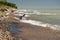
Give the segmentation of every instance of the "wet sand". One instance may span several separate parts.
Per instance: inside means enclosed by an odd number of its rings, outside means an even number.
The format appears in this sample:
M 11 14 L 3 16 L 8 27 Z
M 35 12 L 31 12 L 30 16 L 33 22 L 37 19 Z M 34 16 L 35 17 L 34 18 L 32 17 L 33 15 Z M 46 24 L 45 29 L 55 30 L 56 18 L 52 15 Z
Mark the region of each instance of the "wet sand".
M 41 26 L 36 26 L 25 23 L 20 23 L 19 28 L 20 32 L 14 34 L 17 39 L 24 40 L 60 40 L 60 31 L 54 30 L 49 28 L 39 27 Z

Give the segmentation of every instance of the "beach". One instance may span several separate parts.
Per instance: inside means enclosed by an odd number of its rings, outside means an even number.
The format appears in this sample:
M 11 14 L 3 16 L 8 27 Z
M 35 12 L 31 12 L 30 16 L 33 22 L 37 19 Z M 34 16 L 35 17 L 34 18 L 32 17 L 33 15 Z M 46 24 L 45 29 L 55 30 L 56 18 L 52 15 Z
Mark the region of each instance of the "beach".
M 41 17 L 41 15 L 39 15 L 39 18 L 37 16 L 38 16 L 38 15 L 35 14 L 35 13 L 32 13 L 32 14 L 28 15 L 30 13 L 26 14 L 27 15 L 27 17 L 25 16 L 23 17 L 23 14 L 25 14 L 24 12 L 22 14 L 19 12 L 16 13 L 16 12 L 7 13 L 8 15 L 7 15 L 8 17 L 2 17 L 3 19 L 1 19 L 2 21 L 1 22 L 2 24 L 5 23 L 5 25 L 7 25 L 8 26 L 8 30 L 13 38 L 14 37 L 14 40 L 60 40 L 60 30 L 59 30 L 60 28 L 59 29 L 57 27 L 60 27 L 60 26 L 52 25 L 47 22 L 45 23 L 44 21 L 39 21 L 38 19 L 41 19 L 40 17 Z M 21 17 L 21 14 L 23 18 L 22 19 L 19 18 Z M 45 20 L 44 17 L 41 18 Z M 17 11 L 20 11 L 20 10 L 17 10 Z M 35 19 L 37 17 L 38 19 Z M 32 14 L 34 14 L 33 16 Z M 6 24 L 7 22 L 8 24 Z M 4 26 L 2 26 L 4 28 Z M 6 30 L 4 29 L 4 30 Z M 9 12 L 10 12 L 10 11 Z M 31 15 L 32 15 L 32 16 Z M 45 17 L 46 17 L 46 16 Z M 4 20 L 5 20 L 5 21 Z M 53 22 L 54 23 L 54 22 Z M 13 40 L 13 39 L 12 40 Z
M 30 24 L 24 23 L 20 23 L 18 27 L 20 31 L 21 32 L 15 33 L 12 34 L 18 39 L 25 40 L 60 40 L 60 31 L 51 29 L 46 27 L 36 26 Z

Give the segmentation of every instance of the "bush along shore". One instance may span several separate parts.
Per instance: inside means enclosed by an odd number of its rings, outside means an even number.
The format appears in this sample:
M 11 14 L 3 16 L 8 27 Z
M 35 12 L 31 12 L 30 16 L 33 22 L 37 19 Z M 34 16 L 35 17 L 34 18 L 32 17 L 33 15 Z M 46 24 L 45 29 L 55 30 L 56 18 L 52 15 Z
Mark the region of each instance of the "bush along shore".
M 16 4 L 7 2 L 1 1 L 0 2 L 0 6 L 4 5 L 7 6 L 15 8 L 17 8 Z

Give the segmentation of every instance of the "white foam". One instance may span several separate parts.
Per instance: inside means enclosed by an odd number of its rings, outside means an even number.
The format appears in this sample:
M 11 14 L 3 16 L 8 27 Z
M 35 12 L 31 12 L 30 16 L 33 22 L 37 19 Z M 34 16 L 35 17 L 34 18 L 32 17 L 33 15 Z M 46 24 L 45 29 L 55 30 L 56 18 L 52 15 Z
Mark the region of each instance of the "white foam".
M 56 30 L 57 29 L 57 25 L 53 25 L 48 23 L 46 23 L 39 21 L 29 19 L 27 20 L 26 18 L 22 18 L 24 19 L 19 21 L 21 22 L 28 23 L 33 25 L 45 27 L 48 27 Z M 37 12 L 29 13 L 25 12 L 24 14 L 27 14 L 26 17 L 29 17 L 30 14 L 42 15 L 57 15 L 54 13 L 55 14 L 49 13 L 43 13 Z M 14 15 L 20 16 L 22 16 L 18 14 L 21 14 L 19 12 L 16 14 Z M 15 17 L 15 19 L 19 19 L 17 18 Z M 21 12 L 21 11 L 20 10 L 20 12 Z
M 20 22 L 28 23 L 34 25 L 38 26 L 47 27 L 57 30 L 58 25 L 54 25 L 46 23 L 41 22 L 41 21 L 29 20 L 21 20 Z M 58 28 L 58 30 L 59 30 L 59 29 Z
M 31 25 L 43 26 L 44 26 L 45 28 L 46 24 L 42 25 L 43 23 L 39 21 L 31 20 L 21 20 L 21 22 L 28 23 L 33 24 Z

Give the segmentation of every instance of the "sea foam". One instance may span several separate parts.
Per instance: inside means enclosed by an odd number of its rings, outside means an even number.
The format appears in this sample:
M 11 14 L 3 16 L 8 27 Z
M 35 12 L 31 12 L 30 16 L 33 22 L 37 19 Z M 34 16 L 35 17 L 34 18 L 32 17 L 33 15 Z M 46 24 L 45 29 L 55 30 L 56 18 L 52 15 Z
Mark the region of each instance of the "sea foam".
M 59 29 L 56 27 L 60 27 L 59 25 L 54 25 L 47 23 L 45 23 L 43 22 L 30 19 L 31 18 L 27 19 L 26 17 L 28 17 L 33 14 L 40 15 L 57 15 L 54 13 L 55 14 L 47 13 L 42 13 L 36 12 L 38 13 L 23 13 L 27 15 L 25 18 L 24 16 L 22 20 L 20 20 L 20 22 L 29 23 L 29 24 L 39 26 L 43 27 L 47 27 L 57 30 L 55 29 Z M 19 19 L 17 18 L 16 18 L 14 19 Z M 18 13 L 20 14 L 19 11 Z
M 34 25 L 44 27 L 48 27 L 56 30 L 60 30 L 56 28 L 59 26 L 57 25 L 53 25 L 48 23 L 40 22 L 42 21 L 37 21 L 29 19 L 30 20 L 20 20 L 20 22 L 28 23 Z

